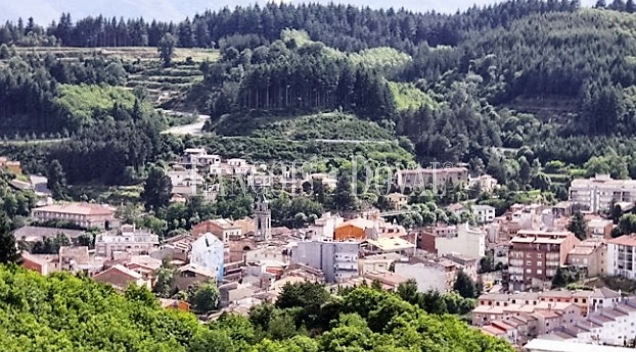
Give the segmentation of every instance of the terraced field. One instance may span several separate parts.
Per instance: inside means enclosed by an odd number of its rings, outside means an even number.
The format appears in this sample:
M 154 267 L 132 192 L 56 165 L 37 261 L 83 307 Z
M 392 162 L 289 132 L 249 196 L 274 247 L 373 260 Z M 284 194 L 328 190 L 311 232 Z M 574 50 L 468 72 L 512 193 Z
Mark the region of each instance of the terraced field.
M 199 68 L 200 63 L 206 61 L 215 62 L 219 57 L 219 50 L 207 49 L 197 49 L 179 48 L 175 49 L 175 55 L 173 61 L 173 67 L 167 68 L 162 67 L 157 48 L 151 47 L 127 47 L 85 48 L 63 47 L 27 47 L 23 48 L 15 48 L 20 55 L 36 54 L 42 57 L 50 53 L 63 60 L 76 60 L 83 57 L 90 57 L 95 56 L 110 59 L 118 59 L 125 63 L 134 63 L 137 70 L 133 73 L 129 73 L 124 88 L 131 89 L 138 87 L 145 87 L 148 93 L 148 99 L 155 107 L 185 108 L 182 103 L 188 90 L 191 85 L 203 79 L 203 75 Z

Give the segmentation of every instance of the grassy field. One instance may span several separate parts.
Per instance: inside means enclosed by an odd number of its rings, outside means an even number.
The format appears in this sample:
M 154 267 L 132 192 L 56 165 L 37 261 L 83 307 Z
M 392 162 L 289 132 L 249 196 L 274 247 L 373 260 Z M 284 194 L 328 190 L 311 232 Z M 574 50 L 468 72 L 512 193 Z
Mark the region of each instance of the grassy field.
M 60 47 L 17 47 L 16 50 L 20 54 L 36 53 L 40 55 L 44 55 L 50 53 L 60 58 L 75 58 L 95 55 L 110 58 L 116 58 L 127 61 L 142 60 L 159 60 L 159 54 L 157 48 L 151 47 L 114 47 L 92 48 Z M 219 50 L 209 49 L 176 48 L 174 61 L 185 61 L 189 56 L 194 62 L 215 61 L 219 58 Z

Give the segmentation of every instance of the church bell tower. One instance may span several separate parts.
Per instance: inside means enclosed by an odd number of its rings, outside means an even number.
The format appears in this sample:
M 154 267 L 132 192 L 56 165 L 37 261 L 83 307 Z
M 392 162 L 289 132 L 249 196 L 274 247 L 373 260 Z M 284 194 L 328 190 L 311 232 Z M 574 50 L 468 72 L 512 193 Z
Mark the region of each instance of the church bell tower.
M 272 237 L 271 230 L 271 211 L 269 208 L 269 203 L 263 194 L 260 198 L 256 204 L 254 215 L 255 222 L 256 236 L 266 241 L 270 241 Z

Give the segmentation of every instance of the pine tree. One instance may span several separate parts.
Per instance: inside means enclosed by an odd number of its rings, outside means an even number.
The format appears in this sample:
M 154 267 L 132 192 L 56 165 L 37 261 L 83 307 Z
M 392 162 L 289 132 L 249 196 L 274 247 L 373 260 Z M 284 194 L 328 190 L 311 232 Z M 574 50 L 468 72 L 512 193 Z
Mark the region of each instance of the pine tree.
M 61 164 L 56 158 L 49 165 L 47 172 L 47 187 L 52 193 L 53 199 L 60 199 L 64 198 L 67 185 L 66 177 Z
M 579 240 L 583 240 L 587 238 L 587 226 L 583 214 L 580 212 L 576 212 L 567 228 L 570 232 L 574 233 Z
M 171 179 L 166 175 L 162 169 L 154 167 L 151 170 L 144 186 L 144 190 L 141 195 L 142 199 L 143 199 L 147 210 L 157 210 L 168 205 L 171 197 L 172 187 Z
M 552 288 L 558 288 L 565 287 L 568 283 L 568 281 L 563 270 L 559 267 L 557 270 L 555 275 L 552 280 Z
M 0 216 L 0 264 L 9 264 L 13 263 L 20 264 L 21 262 L 21 256 L 16 245 L 14 236 L 11 232 L 11 226 L 10 221 L 6 214 L 2 213 Z

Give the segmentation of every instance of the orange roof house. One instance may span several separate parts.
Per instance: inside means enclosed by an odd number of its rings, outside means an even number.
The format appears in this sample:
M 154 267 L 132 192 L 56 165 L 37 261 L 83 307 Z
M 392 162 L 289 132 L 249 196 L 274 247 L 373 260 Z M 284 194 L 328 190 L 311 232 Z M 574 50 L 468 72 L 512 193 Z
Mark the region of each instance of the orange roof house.
M 353 239 L 358 240 L 363 240 L 366 238 L 369 231 L 373 231 L 375 228 L 375 224 L 373 221 L 360 218 L 358 218 L 343 223 L 337 226 L 334 231 L 334 240 L 341 241 Z

